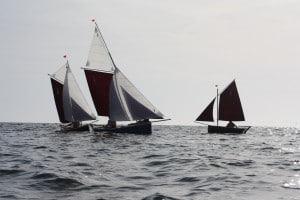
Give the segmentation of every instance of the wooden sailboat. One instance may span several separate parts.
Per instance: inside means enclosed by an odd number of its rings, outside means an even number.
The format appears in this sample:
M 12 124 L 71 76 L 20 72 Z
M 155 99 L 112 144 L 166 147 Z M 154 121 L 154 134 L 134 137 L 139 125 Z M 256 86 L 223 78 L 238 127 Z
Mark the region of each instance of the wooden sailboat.
M 199 116 L 196 121 L 214 122 L 213 114 L 213 110 L 215 101 L 216 99 L 217 111 L 217 125 L 208 125 L 208 133 L 236 133 L 234 134 L 242 133 L 246 133 L 251 126 L 242 127 L 238 127 L 231 121 L 245 121 L 245 119 L 241 103 L 235 81 L 234 79 L 219 95 L 217 88 L 217 95 L 204 110 Z M 229 121 L 228 126 L 219 126 L 219 120 Z
M 51 81 L 53 92 L 55 102 L 60 122 L 62 123 L 61 126 L 63 131 L 84 131 L 89 130 L 88 124 L 83 123 L 90 120 L 95 120 L 96 118 L 91 110 L 80 89 L 70 68 L 68 62 L 53 74 L 49 75 Z
M 144 96 L 126 77 L 115 64 L 104 40 L 97 24 L 95 22 L 95 29 L 89 54 L 86 66 L 84 69 L 90 92 L 97 112 L 99 116 L 108 117 L 108 125 L 98 126 L 94 125 L 95 131 L 125 133 L 148 134 L 152 132 L 152 127 L 150 119 L 157 119 L 164 120 L 163 114 L 147 100 Z M 122 122 L 127 121 L 134 121 L 136 122 L 121 126 L 116 125 L 117 121 Z

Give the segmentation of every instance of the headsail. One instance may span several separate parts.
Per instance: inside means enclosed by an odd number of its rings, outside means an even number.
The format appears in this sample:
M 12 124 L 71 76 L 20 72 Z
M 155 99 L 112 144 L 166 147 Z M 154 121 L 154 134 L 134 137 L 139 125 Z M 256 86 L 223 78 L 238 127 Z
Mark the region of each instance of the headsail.
M 110 111 L 109 108 L 109 93 L 110 87 L 112 80 L 113 74 L 111 73 L 107 73 L 96 71 L 90 70 L 86 68 L 85 69 L 85 73 L 89 88 L 96 110 L 99 116 L 109 116 Z
M 245 121 L 244 115 L 241 103 L 236 85 L 235 81 L 234 79 L 220 95 L 219 110 L 219 118 L 220 120 L 231 121 Z
M 163 114 L 148 101 L 144 96 L 127 78 L 117 67 L 113 78 L 113 83 L 110 88 L 111 95 L 110 98 L 110 111 L 111 109 L 110 117 L 112 120 L 121 121 L 128 121 L 146 119 L 163 119 Z
M 95 120 L 96 118 L 89 106 L 80 89 L 75 79 L 75 78 L 70 69 L 68 63 L 67 63 L 66 67 L 67 69 L 64 83 L 63 92 L 63 106 L 65 117 L 68 121 L 80 121 L 91 120 Z
M 213 116 L 213 108 L 215 100 L 215 97 L 210 103 L 198 117 L 196 120 L 197 121 L 207 121 L 212 122 L 214 121 Z

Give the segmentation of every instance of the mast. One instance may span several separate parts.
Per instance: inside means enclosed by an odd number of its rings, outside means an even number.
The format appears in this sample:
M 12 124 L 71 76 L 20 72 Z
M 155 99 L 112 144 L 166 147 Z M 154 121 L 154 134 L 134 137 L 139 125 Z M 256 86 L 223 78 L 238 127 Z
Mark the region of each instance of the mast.
M 218 85 L 216 85 L 217 89 L 217 94 L 216 98 L 217 102 L 216 100 L 217 108 L 217 125 L 218 127 L 219 117 L 219 99 L 218 95 L 219 97 L 218 90 Z
M 85 70 L 86 77 L 92 98 L 97 111 L 98 115 L 103 116 L 107 116 L 110 120 L 117 121 L 129 121 L 147 119 L 163 119 L 163 114 L 151 104 L 116 66 L 113 60 L 106 43 L 98 26 L 95 22 L 95 29 L 93 38 Z
M 75 122 L 76 121 L 78 122 L 88 120 L 95 120 L 96 118 L 89 106 L 85 98 L 82 93 L 78 84 L 69 66 L 69 64 L 67 60 L 66 67 L 66 73 L 64 81 L 63 92 L 63 107 L 65 118 L 69 121 Z

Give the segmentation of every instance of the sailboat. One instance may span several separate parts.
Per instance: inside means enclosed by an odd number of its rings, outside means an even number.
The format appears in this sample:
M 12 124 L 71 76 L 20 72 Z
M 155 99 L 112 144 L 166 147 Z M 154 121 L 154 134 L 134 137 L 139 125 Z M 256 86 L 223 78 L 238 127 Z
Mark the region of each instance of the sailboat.
M 233 80 L 219 95 L 217 87 L 217 95 L 209 104 L 198 117 L 196 121 L 214 122 L 213 111 L 216 99 L 217 113 L 217 125 L 208 125 L 208 133 L 232 133 L 236 134 L 241 133 L 245 133 L 249 130 L 251 126 L 237 127 L 232 121 L 245 121 L 244 115 L 235 80 Z M 228 126 L 219 126 L 219 120 L 229 121 Z
M 150 119 L 156 119 L 160 121 L 166 120 L 161 112 L 148 100 L 144 96 L 128 79 L 115 64 L 108 48 L 103 38 L 97 23 L 95 23 L 95 30 L 94 30 L 92 42 L 86 65 L 83 69 L 84 69 L 91 96 L 98 115 L 101 116 L 108 117 L 108 125 L 98 126 L 94 125 L 95 131 L 106 132 L 126 133 L 147 134 L 152 133 L 152 125 Z M 132 123 L 126 124 L 122 126 L 117 125 L 117 122 L 127 122 L 129 121 L 135 121 Z
M 74 76 L 71 70 L 67 61 L 65 65 L 58 69 L 55 73 L 51 75 L 49 74 L 53 91 L 54 98 L 59 118 L 61 123 L 61 127 L 63 131 L 86 131 L 90 129 L 88 123 L 84 123 L 96 119 L 96 117 L 93 113 L 82 93 Z

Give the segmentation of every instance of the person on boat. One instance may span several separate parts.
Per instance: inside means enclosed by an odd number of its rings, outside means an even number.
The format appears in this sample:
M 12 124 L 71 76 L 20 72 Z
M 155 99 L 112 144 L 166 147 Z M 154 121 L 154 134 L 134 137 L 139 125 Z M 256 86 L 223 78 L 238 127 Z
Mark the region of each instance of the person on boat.
M 108 122 L 106 126 L 110 128 L 116 128 L 116 121 L 108 120 Z
M 237 128 L 237 126 L 231 121 L 229 121 L 226 127 L 231 128 Z
M 79 121 L 76 121 L 72 122 L 73 129 L 74 128 L 79 128 L 80 124 L 80 122 Z

